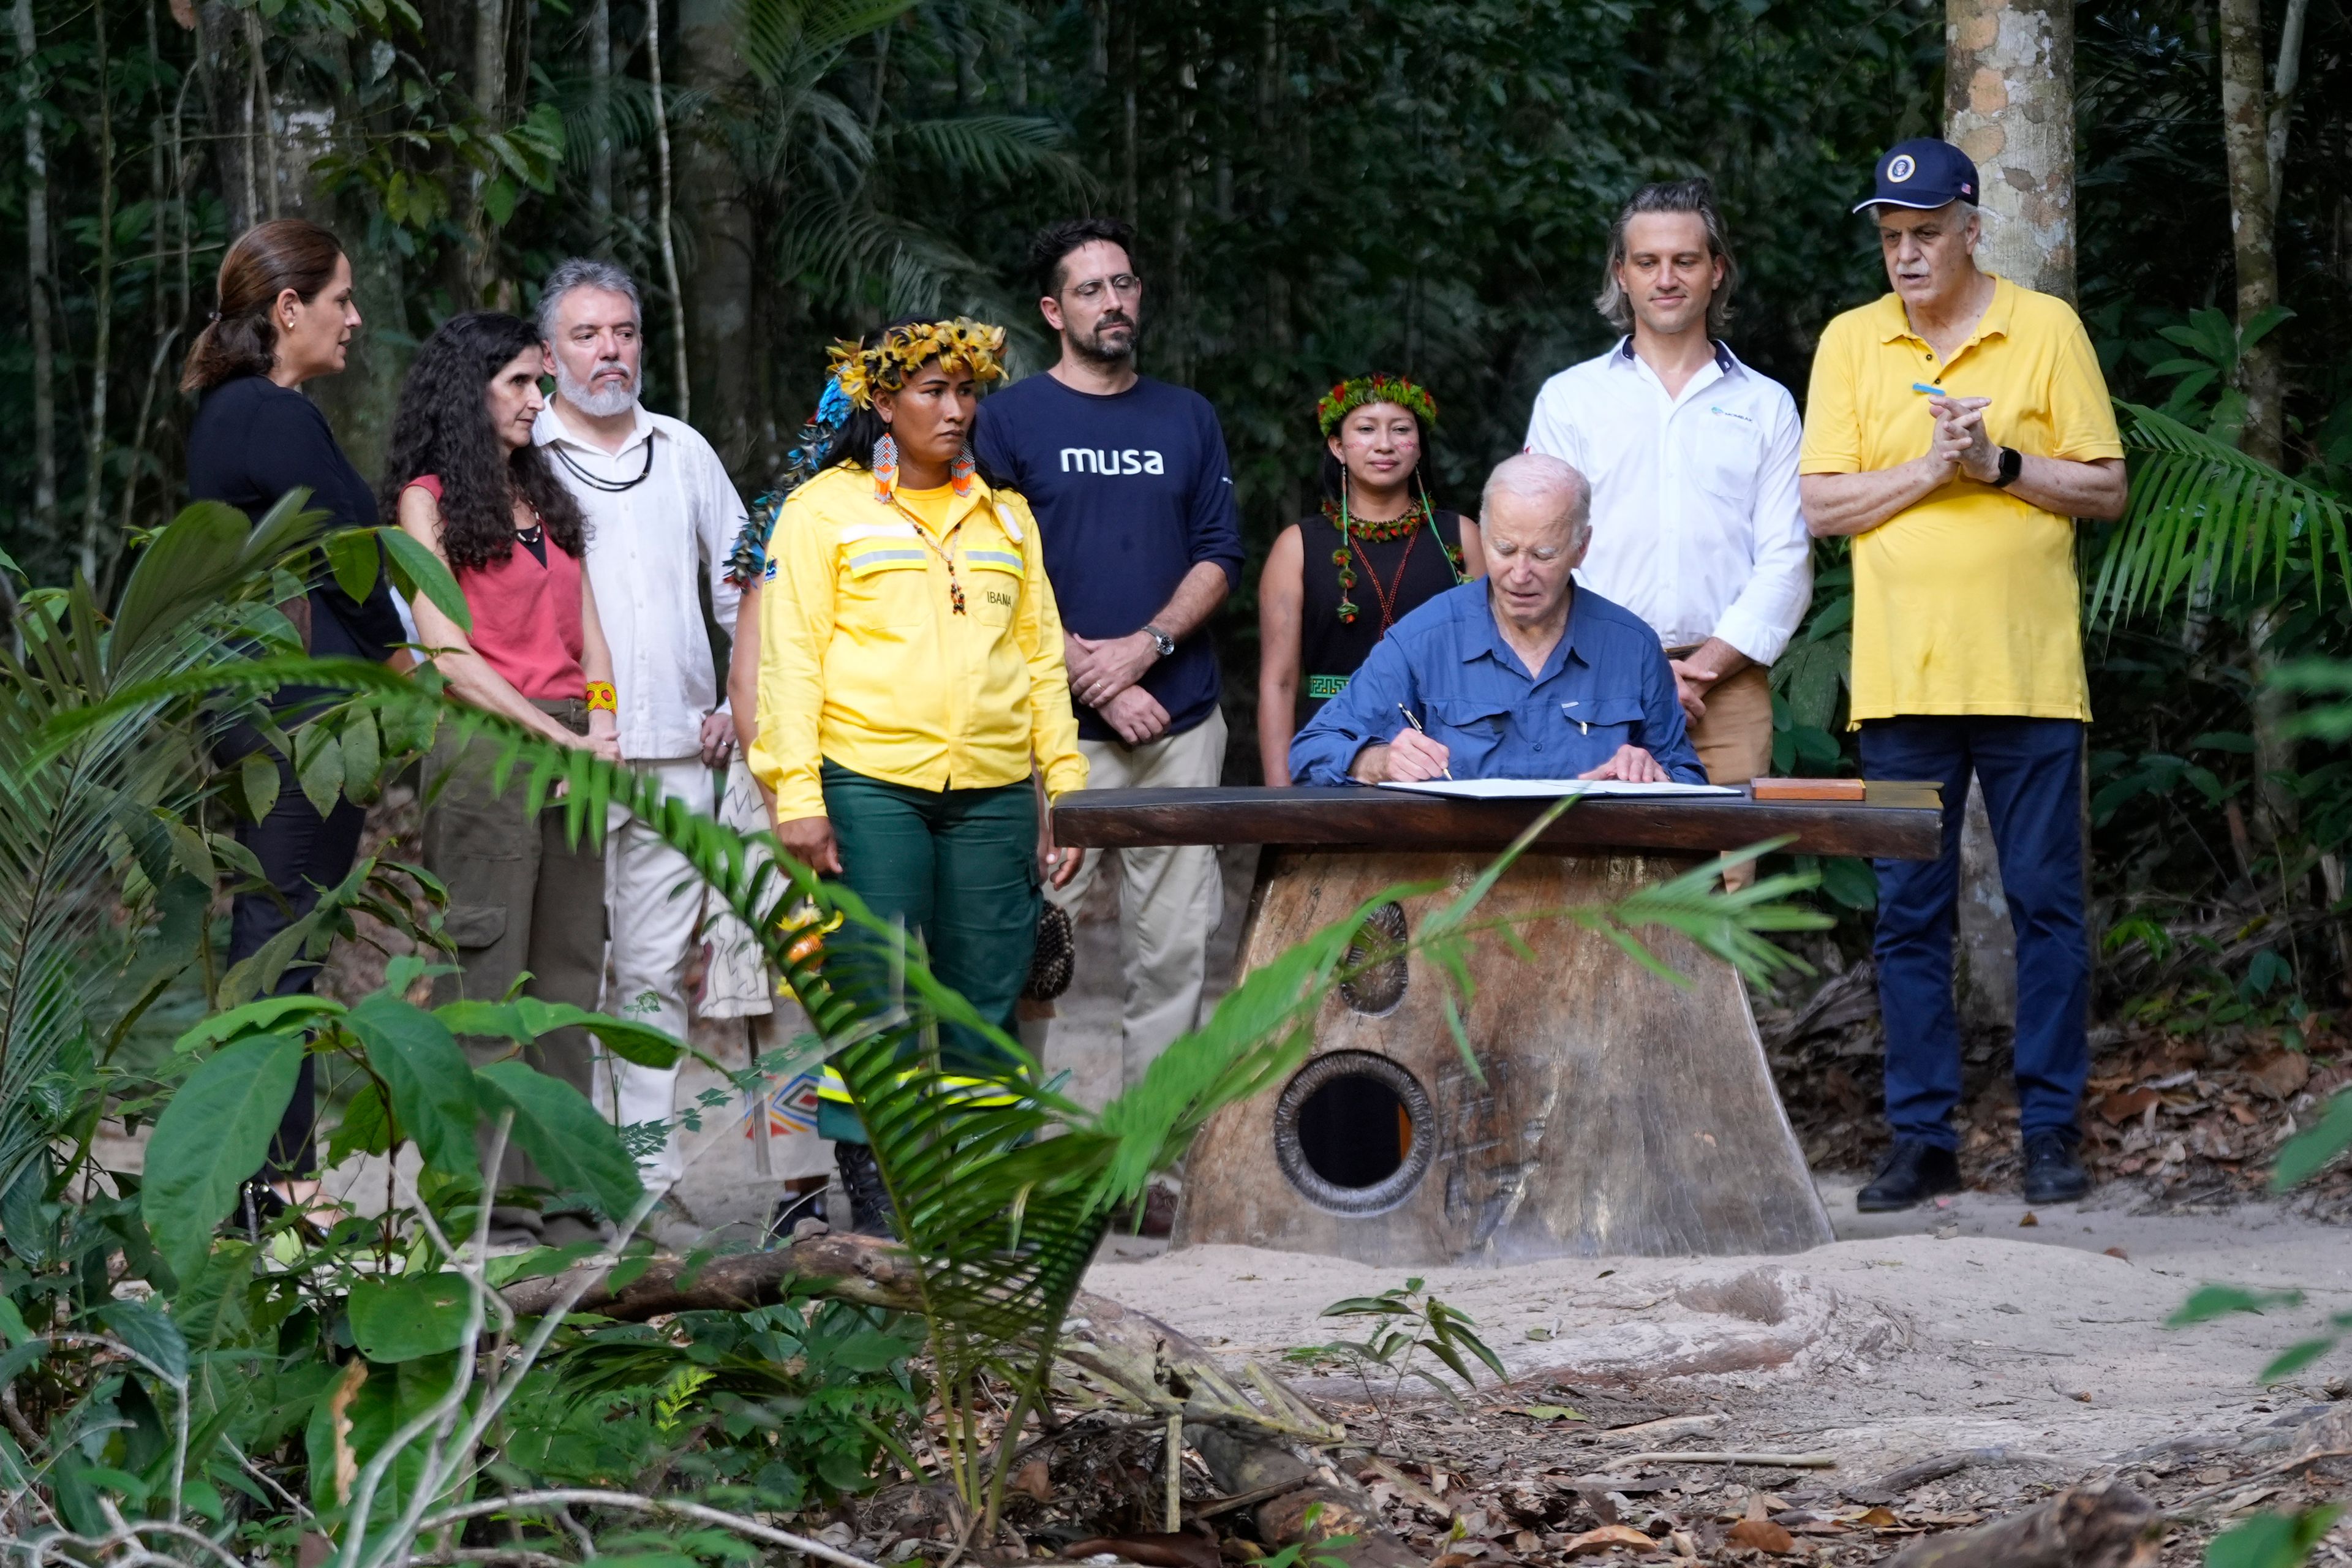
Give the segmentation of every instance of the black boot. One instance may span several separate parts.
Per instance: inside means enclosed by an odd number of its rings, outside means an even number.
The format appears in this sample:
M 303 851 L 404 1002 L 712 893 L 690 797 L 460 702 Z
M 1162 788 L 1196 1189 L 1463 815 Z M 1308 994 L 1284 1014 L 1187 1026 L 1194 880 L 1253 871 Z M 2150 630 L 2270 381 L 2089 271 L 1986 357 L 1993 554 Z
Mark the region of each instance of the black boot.
M 2076 1156 L 2072 1141 L 2059 1131 L 2044 1131 L 2027 1138 L 2024 1144 L 2025 1170 L 2021 1186 L 2026 1202 L 2039 1204 L 2071 1202 L 2086 1195 L 2092 1181 Z
M 852 1228 L 856 1234 L 885 1237 L 894 1235 L 894 1209 L 870 1148 L 866 1144 L 843 1142 L 836 1142 L 836 1167 L 850 1202 Z
M 1874 1179 L 1857 1194 L 1856 1208 L 1864 1213 L 1896 1211 L 1908 1208 L 1924 1200 L 1961 1189 L 1955 1152 L 1916 1142 L 1898 1140 L 1880 1164 Z

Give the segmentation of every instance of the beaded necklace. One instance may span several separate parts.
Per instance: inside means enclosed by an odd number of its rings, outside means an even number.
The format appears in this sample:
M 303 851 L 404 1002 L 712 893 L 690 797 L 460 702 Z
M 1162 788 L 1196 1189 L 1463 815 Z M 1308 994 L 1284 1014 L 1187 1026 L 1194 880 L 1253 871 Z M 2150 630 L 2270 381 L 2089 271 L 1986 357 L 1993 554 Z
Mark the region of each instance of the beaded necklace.
M 1325 499 L 1320 505 L 1324 516 L 1340 531 L 1341 546 L 1331 553 L 1341 595 L 1336 612 L 1342 624 L 1353 624 L 1361 609 L 1351 599 L 1357 580 L 1353 563 L 1360 557 L 1381 608 L 1382 634 L 1394 623 L 1393 605 L 1413 546 L 1410 542 L 1397 569 L 1394 581 L 1385 592 L 1360 542 L 1385 542 L 1410 536 L 1417 541 L 1419 529 L 1424 525 L 1445 555 L 1455 584 L 1465 582 L 1461 552 L 1445 544 L 1434 521 L 1434 512 L 1424 489 L 1397 518 L 1374 521 L 1351 516 L 1345 496 L 1350 487 L 1343 469 L 1341 500 Z

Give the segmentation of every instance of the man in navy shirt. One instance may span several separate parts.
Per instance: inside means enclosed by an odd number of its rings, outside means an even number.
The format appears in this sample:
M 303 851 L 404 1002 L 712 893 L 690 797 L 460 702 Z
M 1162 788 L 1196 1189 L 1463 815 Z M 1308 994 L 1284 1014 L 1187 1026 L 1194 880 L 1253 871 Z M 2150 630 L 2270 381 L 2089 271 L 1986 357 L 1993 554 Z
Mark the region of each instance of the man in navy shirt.
M 982 467 L 1026 497 L 1038 521 L 1046 568 L 1066 632 L 1065 654 L 1092 787 L 1207 786 L 1219 781 L 1226 740 L 1216 654 L 1205 623 L 1238 581 L 1243 552 L 1227 453 L 1215 411 L 1197 393 L 1139 376 L 1134 363 L 1143 289 L 1132 261 L 1132 229 L 1115 219 L 1078 219 L 1055 225 L 1031 247 L 1044 319 L 1060 336 L 1059 362 L 984 400 L 974 441 Z M 1222 889 L 1213 847 L 1121 849 L 1122 923 L 1129 950 L 1119 1065 L 1077 1063 L 1076 1092 L 1098 1102 L 1137 1080 L 1153 1058 L 1198 1021 L 1208 941 L 1223 917 Z M 1066 909 L 1083 900 L 1098 862 L 1087 863 L 1054 899 Z
M 1489 574 L 1430 600 L 1392 626 L 1347 686 L 1293 741 L 1291 775 L 1301 784 L 1328 786 L 1434 779 L 1570 778 L 1705 784 L 1707 777 L 1688 739 L 1674 672 L 1647 622 L 1571 579 L 1591 541 L 1591 487 L 1579 471 L 1554 457 L 1528 454 L 1507 459 L 1490 477 L 1478 510 Z

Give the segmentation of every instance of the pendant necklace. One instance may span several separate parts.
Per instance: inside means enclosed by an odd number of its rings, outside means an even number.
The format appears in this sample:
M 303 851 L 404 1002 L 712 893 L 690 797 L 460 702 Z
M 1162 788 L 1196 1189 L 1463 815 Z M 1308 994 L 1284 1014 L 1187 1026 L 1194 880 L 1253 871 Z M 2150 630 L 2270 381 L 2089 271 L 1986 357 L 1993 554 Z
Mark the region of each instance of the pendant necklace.
M 590 488 L 606 493 L 622 493 L 633 489 L 646 480 L 650 471 L 654 443 L 649 435 L 645 444 L 645 458 L 639 473 L 632 479 L 621 481 L 609 480 L 589 473 L 564 450 L 562 442 L 550 442 L 550 447 L 571 474 Z

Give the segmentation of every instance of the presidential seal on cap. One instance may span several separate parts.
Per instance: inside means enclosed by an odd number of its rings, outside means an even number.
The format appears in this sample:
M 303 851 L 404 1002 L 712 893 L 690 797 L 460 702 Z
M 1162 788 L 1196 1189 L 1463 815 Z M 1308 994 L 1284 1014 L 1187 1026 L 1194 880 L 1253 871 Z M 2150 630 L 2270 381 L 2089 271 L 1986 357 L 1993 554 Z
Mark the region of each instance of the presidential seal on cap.
M 1978 204 L 1978 172 L 1972 161 L 1958 147 L 1939 139 L 1921 138 L 1902 142 L 1884 154 L 1876 165 L 1874 191 L 1852 209 L 1857 213 L 1876 205 L 1891 205 L 1917 210 L 1934 210 L 1956 200 Z

